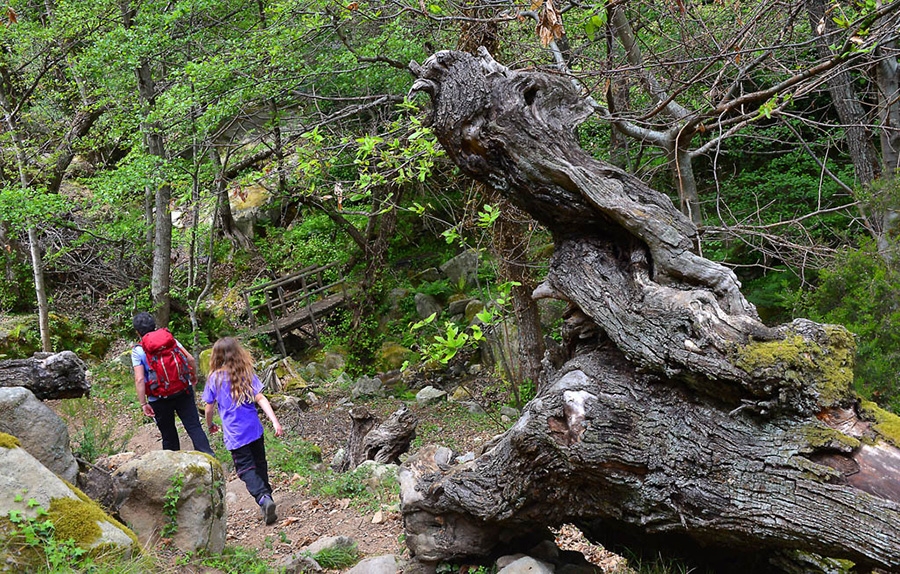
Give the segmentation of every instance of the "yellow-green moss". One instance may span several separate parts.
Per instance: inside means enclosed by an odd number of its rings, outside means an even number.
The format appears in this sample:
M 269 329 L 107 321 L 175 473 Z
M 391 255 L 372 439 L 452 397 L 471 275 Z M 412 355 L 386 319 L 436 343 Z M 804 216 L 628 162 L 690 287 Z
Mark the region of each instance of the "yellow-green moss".
M 20 441 L 15 437 L 9 434 L 0 432 L 0 448 L 12 449 L 20 447 Z
M 869 420 L 874 421 L 873 430 L 890 443 L 899 448 L 900 448 L 900 417 L 879 407 L 874 402 L 863 401 L 860 406 L 861 413 L 863 417 Z
M 49 516 L 55 527 L 55 536 L 60 540 L 73 539 L 79 546 L 88 547 L 99 539 L 102 534 L 99 522 L 107 522 L 118 528 L 130 538 L 135 549 L 139 549 L 140 545 L 137 537 L 134 532 L 111 517 L 96 503 L 92 501 L 87 502 L 66 497 L 50 500 Z M 116 548 L 116 546 L 103 544 L 108 548 Z
M 55 536 L 60 540 L 72 539 L 80 546 L 86 548 L 92 546 L 102 535 L 102 530 L 97 522 L 107 520 L 107 516 L 98 505 L 87 503 L 81 500 L 67 497 L 52 499 L 48 510 L 49 516 L 55 527 Z
M 206 453 L 201 453 L 209 459 L 209 466 L 205 466 L 200 464 L 191 464 L 186 467 L 186 474 L 188 478 L 202 478 L 206 476 L 211 476 L 211 482 L 214 483 L 224 478 L 224 474 L 218 470 L 222 467 L 216 458 Z
M 823 447 L 836 448 L 844 452 L 848 452 L 856 449 L 861 446 L 861 442 L 855 438 L 822 424 L 809 424 L 801 427 L 802 437 L 808 445 L 815 448 Z
M 781 340 L 767 341 L 753 341 L 737 349 L 734 364 L 751 375 L 758 370 L 770 370 L 769 376 L 776 376 L 788 382 L 812 386 L 819 394 L 819 403 L 822 407 L 833 406 L 852 396 L 853 365 L 855 353 L 855 342 L 851 333 L 838 326 L 823 326 L 829 343 L 824 347 L 797 334 L 788 336 Z

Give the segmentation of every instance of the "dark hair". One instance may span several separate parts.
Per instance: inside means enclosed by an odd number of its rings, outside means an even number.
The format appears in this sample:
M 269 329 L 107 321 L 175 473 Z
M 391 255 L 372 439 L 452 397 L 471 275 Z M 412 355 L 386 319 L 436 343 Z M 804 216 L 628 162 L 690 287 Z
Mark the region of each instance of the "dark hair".
M 152 315 L 147 312 L 141 312 L 133 317 L 133 326 L 140 336 L 142 337 L 148 333 L 156 330 L 156 325 L 155 320 Z

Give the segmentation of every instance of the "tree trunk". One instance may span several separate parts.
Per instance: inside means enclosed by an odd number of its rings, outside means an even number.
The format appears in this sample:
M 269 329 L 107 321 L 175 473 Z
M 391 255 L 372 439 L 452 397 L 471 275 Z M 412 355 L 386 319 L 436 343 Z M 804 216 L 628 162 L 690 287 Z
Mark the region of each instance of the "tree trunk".
M 90 386 L 86 379 L 86 371 L 84 363 L 71 351 L 64 351 L 56 354 L 38 353 L 32 358 L 0 361 L 0 387 L 24 387 L 30 390 L 40 400 L 50 399 L 77 398 L 90 395 Z
M 517 386 L 529 380 L 536 388 L 539 384 L 542 369 L 541 360 L 544 354 L 545 348 L 537 303 L 530 295 L 536 286 L 532 264 L 528 256 L 529 238 L 526 228 L 530 218 L 504 200 L 500 207 L 500 215 L 495 224 L 492 235 L 496 258 L 500 263 L 500 275 L 504 281 L 513 281 L 519 284 L 511 288 L 512 303 L 518 329 L 518 349 L 521 367 L 518 381 L 510 381 Z M 520 393 L 516 392 L 517 399 Z
M 168 325 L 170 313 L 170 283 L 172 236 L 172 223 L 169 205 L 171 198 L 171 186 L 165 181 L 156 187 L 155 204 L 153 253 L 150 288 L 154 312 L 157 325 L 163 327 Z M 145 62 L 137 70 L 138 88 L 139 94 L 148 111 L 155 106 L 156 89 L 149 64 Z M 142 128 L 148 153 L 158 158 L 162 163 L 166 158 L 165 144 L 158 125 L 150 125 L 143 121 Z
M 863 407 L 851 391 L 854 339 L 844 328 L 802 320 L 772 328 L 762 325 L 732 271 L 693 252 L 697 228 L 664 196 L 618 169 L 580 151 L 572 133 L 591 110 L 565 77 L 506 69 L 483 52 L 478 58 L 459 52 L 438 52 L 422 66 L 409 66 L 418 78 L 412 88 L 432 95 L 434 132 L 450 157 L 467 174 L 487 183 L 549 228 L 556 244 L 547 279 L 534 293 L 570 302 L 564 335 L 571 355 L 523 412 L 521 420 L 471 464 L 452 465 L 444 448 L 425 448 L 401 467 L 402 505 L 409 547 L 418 560 L 429 563 L 511 549 L 517 540 L 541 535 L 546 527 L 574 521 L 593 539 L 609 545 L 622 541 L 684 555 L 724 571 L 733 558 L 751 565 L 747 571 L 784 570 L 796 566 L 798 551 L 851 560 L 861 567 L 900 569 L 900 450 L 889 428 L 900 420 L 874 407 Z
M 882 175 L 883 162 L 878 153 L 861 98 L 854 88 L 854 79 L 849 71 L 842 71 L 833 75 L 828 82 L 828 90 L 839 119 L 845 130 L 845 140 L 858 182 L 863 189 L 870 189 L 875 180 Z M 863 214 L 867 222 L 867 226 L 876 242 L 881 256 L 889 264 L 892 260 L 890 236 L 897 217 L 896 211 L 881 198 L 867 201 L 866 210 Z M 813 30 L 821 21 L 826 31 L 835 30 L 835 25 L 829 15 L 830 9 L 823 0 L 805 0 Z M 890 82 L 881 72 L 891 66 L 884 59 L 881 64 L 876 64 L 876 78 L 887 81 L 886 86 L 877 81 L 880 90 L 891 89 Z M 888 95 L 882 91 L 879 95 L 881 122 L 886 120 L 885 114 L 889 112 Z M 817 42 L 817 48 L 820 54 L 829 54 L 828 40 L 820 36 Z M 890 153 L 890 146 L 884 148 L 885 136 L 890 132 L 890 125 L 882 123 L 883 128 L 881 133 L 883 152 Z
M 42 257 L 38 234 L 36 229 L 33 226 L 28 229 L 28 235 L 30 247 L 30 251 L 38 310 L 39 320 L 39 329 L 41 340 L 41 347 L 44 352 L 52 352 L 52 344 L 50 335 L 49 314 L 49 306 L 44 278 Z

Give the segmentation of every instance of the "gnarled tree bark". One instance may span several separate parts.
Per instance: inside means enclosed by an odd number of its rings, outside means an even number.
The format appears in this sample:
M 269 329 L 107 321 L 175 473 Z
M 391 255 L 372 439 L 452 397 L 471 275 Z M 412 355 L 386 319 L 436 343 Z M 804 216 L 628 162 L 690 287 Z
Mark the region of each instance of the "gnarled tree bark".
M 514 71 L 501 66 L 483 50 L 478 57 L 460 52 L 440 52 L 410 70 L 418 77 L 412 89 L 429 93 L 433 104 L 433 130 L 452 159 L 466 174 L 489 184 L 548 228 L 556 241 L 548 276 L 533 296 L 560 298 L 571 303 L 565 334 L 571 356 L 525 409 L 519 422 L 470 463 L 452 464 L 452 453 L 440 447 L 424 448 L 401 467 L 402 506 L 409 548 L 419 561 L 429 563 L 508 551 L 515 541 L 539 537 L 547 527 L 573 521 L 596 541 L 613 546 L 618 542 L 677 551 L 726 571 L 735 559 L 745 571 L 796 570 L 800 553 L 853 560 L 858 566 L 900 570 L 900 450 L 889 428 L 900 419 L 859 401 L 851 390 L 854 339 L 844 328 L 801 320 L 773 328 L 762 324 L 732 271 L 695 253 L 696 229 L 669 199 L 618 168 L 592 158 L 578 147 L 573 130 L 592 110 L 567 78 L 534 71 Z

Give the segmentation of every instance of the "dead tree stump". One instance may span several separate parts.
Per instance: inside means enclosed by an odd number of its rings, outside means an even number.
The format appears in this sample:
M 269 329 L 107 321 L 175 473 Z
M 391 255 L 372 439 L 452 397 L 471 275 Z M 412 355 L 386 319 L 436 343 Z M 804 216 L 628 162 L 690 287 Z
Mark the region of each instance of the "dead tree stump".
M 723 571 L 809 571 L 826 557 L 852 560 L 858 568 L 900 569 L 900 418 L 860 401 L 851 390 L 855 344 L 843 327 L 800 320 L 773 328 L 762 324 L 731 269 L 697 255 L 697 230 L 669 199 L 618 168 L 593 158 L 578 147 L 573 130 L 593 109 L 565 76 L 506 69 L 483 51 L 478 57 L 460 52 L 440 52 L 410 69 L 417 78 L 412 89 L 431 95 L 433 129 L 448 154 L 465 173 L 491 186 L 543 224 L 553 234 L 555 249 L 546 281 L 535 292 L 535 297 L 553 297 L 570 303 L 564 332 L 570 355 L 559 371 L 545 373 L 546 381 L 514 427 L 473 462 L 453 465 L 448 449 L 425 447 L 401 467 L 402 507 L 409 548 L 420 562 L 432 563 L 466 557 L 486 557 L 544 533 L 547 527 L 569 522 L 579 525 L 589 537 L 611 548 L 621 543 L 681 555 Z
M 354 469 L 367 460 L 388 464 L 398 464 L 400 455 L 408 451 L 411 443 L 415 436 L 418 420 L 416 416 L 405 406 L 396 411 L 383 423 L 379 425 L 376 417 L 363 407 L 355 407 L 349 411 L 352 422 L 347 448 L 344 456 L 335 467 L 336 471 L 343 472 Z

